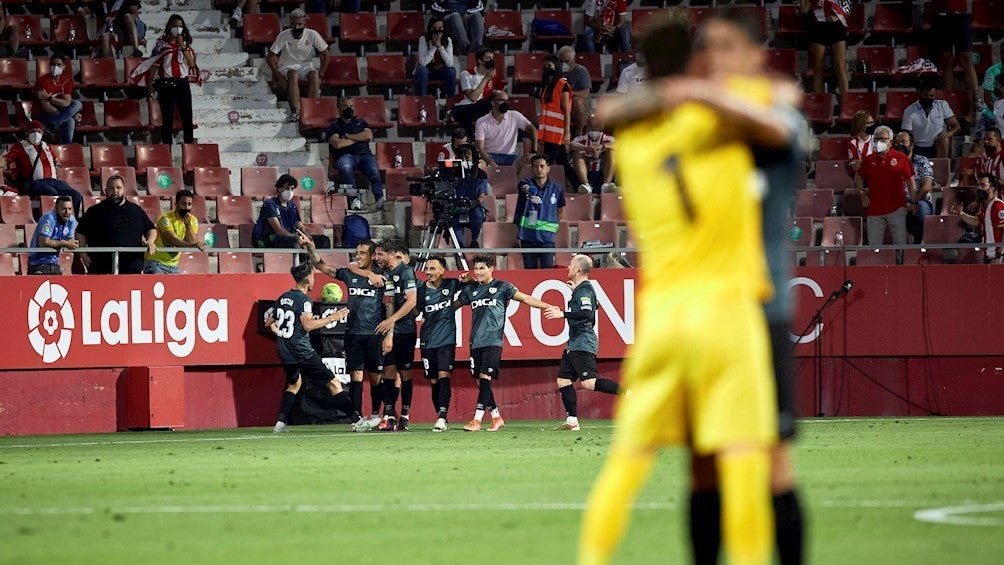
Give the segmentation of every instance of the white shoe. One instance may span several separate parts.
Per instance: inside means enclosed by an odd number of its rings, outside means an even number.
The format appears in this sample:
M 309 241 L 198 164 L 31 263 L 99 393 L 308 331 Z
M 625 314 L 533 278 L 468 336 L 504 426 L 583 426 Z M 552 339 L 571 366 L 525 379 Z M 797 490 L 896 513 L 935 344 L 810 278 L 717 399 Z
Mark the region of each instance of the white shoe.
M 300 112 L 291 112 L 289 117 L 287 121 L 293 123 L 301 121 L 300 120 Z
M 563 423 L 554 429 L 559 430 L 580 431 L 580 426 L 578 420 L 572 421 L 567 420 Z
M 601 192 L 607 193 L 608 192 L 616 192 L 618 188 L 616 184 L 612 183 L 603 183 L 601 187 Z
M 362 208 L 362 202 L 360 198 L 358 197 L 354 197 L 351 201 L 350 208 L 353 210 L 361 210 Z
M 359 421 L 351 425 L 352 432 L 365 432 L 370 431 L 373 427 L 368 420 L 364 419 L 360 419 Z
M 242 27 L 242 11 L 240 8 L 236 8 L 231 15 L 229 22 L 231 25 L 231 27 Z
M 374 202 L 373 209 L 375 211 L 381 211 L 383 208 L 385 201 L 385 197 L 382 196 Z
M 373 428 L 374 428 L 380 424 L 382 420 L 381 416 L 377 415 L 373 416 L 371 416 L 368 420 L 367 418 L 367 423 Z
M 580 184 L 577 190 L 579 194 L 589 194 L 593 191 L 590 185 L 583 183 L 584 184 Z
M 280 421 L 275 424 L 273 431 L 276 434 L 288 432 L 286 424 Z
M 447 422 L 445 418 L 438 418 L 433 426 L 432 431 L 437 432 L 442 432 L 447 430 L 448 426 Z

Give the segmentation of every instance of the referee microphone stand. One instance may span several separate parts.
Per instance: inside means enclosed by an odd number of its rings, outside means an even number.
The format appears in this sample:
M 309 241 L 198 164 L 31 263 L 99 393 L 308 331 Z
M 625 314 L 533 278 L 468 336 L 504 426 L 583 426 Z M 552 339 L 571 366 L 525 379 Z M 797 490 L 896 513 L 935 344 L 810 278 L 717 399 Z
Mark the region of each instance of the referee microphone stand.
M 814 341 L 814 367 L 816 386 L 816 417 L 822 417 L 826 416 L 823 406 L 822 389 L 823 373 L 821 364 L 822 356 L 823 318 L 823 313 L 829 306 L 848 293 L 854 285 L 851 281 L 847 279 L 839 289 L 835 290 L 817 310 L 799 337 L 796 343 L 801 343 L 804 337 L 815 327 L 819 327 L 819 332 Z
M 468 264 L 464 255 L 460 250 L 461 246 L 455 232 L 450 226 L 449 217 L 436 213 L 423 233 L 421 248 L 415 270 L 423 271 L 426 263 L 433 250 L 438 248 L 441 238 L 447 238 L 455 255 L 458 268 L 464 271 L 468 271 Z

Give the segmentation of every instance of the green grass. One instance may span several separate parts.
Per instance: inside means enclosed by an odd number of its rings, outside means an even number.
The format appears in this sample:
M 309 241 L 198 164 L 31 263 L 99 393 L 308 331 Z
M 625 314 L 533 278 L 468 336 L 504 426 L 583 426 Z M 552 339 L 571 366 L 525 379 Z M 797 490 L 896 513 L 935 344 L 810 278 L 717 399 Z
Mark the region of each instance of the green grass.
M 263 429 L 0 438 L 0 563 L 256 563 L 561 564 L 572 563 L 582 504 L 604 457 L 612 429 L 608 422 L 587 422 L 581 433 L 551 431 L 552 422 L 512 422 L 500 433 L 429 432 L 424 425 L 409 433 L 347 434 L 346 426 L 296 427 L 277 437 Z M 991 521 L 987 527 L 918 522 L 913 512 L 924 508 L 1004 502 L 1004 419 L 968 419 L 813 420 L 802 423 L 795 461 L 809 518 L 811 563 L 871 564 L 1000 563 L 1004 558 L 1004 510 L 971 515 Z M 683 458 L 677 449 L 662 455 L 654 477 L 641 496 L 616 563 L 657 564 L 685 562 Z

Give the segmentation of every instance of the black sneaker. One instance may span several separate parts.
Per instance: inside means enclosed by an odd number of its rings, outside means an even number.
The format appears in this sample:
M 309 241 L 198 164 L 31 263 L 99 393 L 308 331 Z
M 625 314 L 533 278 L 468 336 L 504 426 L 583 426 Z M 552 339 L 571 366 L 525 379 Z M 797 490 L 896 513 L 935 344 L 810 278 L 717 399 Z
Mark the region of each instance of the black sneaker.
M 397 428 L 397 422 L 395 418 L 391 417 L 386 422 L 386 427 L 381 426 L 380 429 L 382 431 L 395 431 Z
M 409 427 L 408 426 L 409 418 L 405 417 L 402 417 L 397 424 L 397 431 L 408 431 Z

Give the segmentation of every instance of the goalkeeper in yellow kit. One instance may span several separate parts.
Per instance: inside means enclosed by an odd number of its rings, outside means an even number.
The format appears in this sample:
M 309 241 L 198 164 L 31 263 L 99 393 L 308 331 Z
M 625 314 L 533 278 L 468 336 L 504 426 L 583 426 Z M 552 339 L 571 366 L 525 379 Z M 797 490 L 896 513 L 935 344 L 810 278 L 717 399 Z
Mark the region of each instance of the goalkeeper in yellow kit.
M 651 24 L 642 45 L 651 82 L 641 94 L 604 102 L 600 120 L 618 124 L 618 174 L 622 184 L 625 210 L 642 254 L 642 279 L 637 340 L 625 363 L 625 387 L 633 392 L 618 404 L 616 429 L 609 458 L 589 497 L 579 549 L 579 565 L 607 564 L 623 533 L 633 499 L 650 474 L 657 449 L 667 445 L 688 445 L 696 460 L 712 461 L 720 492 L 725 551 L 731 563 L 769 563 L 773 544 L 768 452 L 777 440 L 777 410 L 768 336 L 761 303 L 771 295 L 761 235 L 758 184 L 749 143 L 787 145 L 787 130 L 773 121 L 769 105 L 775 98 L 774 86 L 764 79 L 730 79 L 724 85 L 708 80 L 709 41 L 716 41 L 714 25 L 704 26 L 691 47 L 690 22 L 669 16 Z M 751 36 L 745 37 L 753 52 L 759 51 Z M 695 465 L 695 482 L 702 480 L 700 466 Z M 742 92 L 741 99 L 728 91 Z

